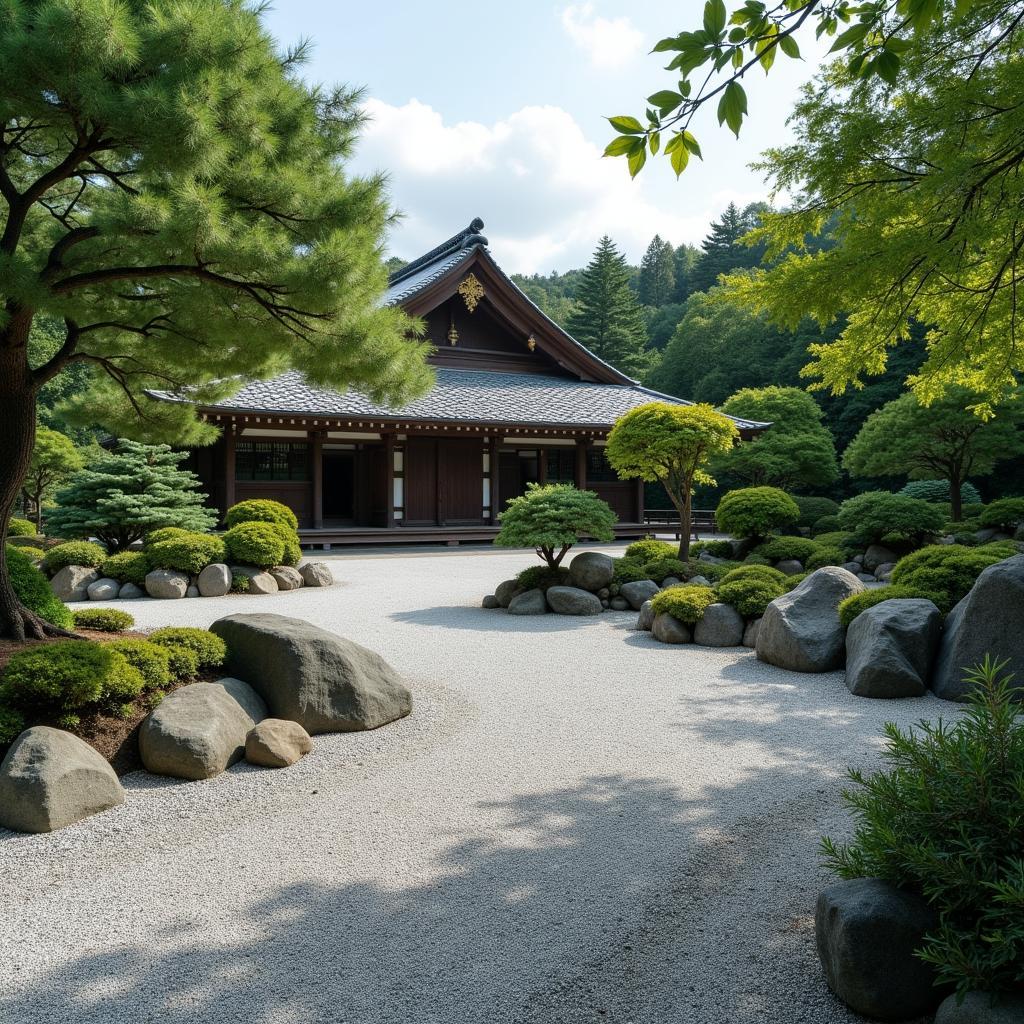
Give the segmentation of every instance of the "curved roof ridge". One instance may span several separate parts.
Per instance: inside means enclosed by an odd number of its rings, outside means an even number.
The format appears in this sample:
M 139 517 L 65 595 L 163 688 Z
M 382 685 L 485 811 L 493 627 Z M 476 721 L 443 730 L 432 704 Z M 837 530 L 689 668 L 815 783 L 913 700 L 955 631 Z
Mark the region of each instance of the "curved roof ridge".
M 477 244 L 487 245 L 488 241 L 481 233 L 484 226 L 483 220 L 476 216 L 468 226 L 428 252 L 410 262 L 389 276 L 389 285 L 395 285 L 425 267 L 457 252 L 462 249 L 467 249 Z

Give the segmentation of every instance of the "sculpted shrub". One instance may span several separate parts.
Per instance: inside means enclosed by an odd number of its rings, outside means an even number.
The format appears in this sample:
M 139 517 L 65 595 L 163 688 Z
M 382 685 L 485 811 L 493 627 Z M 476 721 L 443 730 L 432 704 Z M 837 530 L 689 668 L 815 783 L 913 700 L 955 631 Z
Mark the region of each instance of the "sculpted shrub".
M 146 553 L 142 551 L 126 551 L 109 557 L 104 560 L 100 568 L 101 574 L 105 577 L 114 579 L 122 583 L 132 583 L 140 587 L 144 586 L 146 574 L 154 567 Z
M 131 666 L 140 672 L 146 690 L 162 689 L 171 682 L 170 666 L 171 658 L 167 648 L 147 640 L 135 638 L 122 638 L 113 641 L 106 646 L 122 655 Z
M 675 557 L 677 553 L 677 546 L 654 539 L 644 539 L 629 543 L 623 554 L 624 558 L 648 562 L 667 557 Z M 691 550 L 696 549 L 698 545 L 692 545 Z
M 275 524 L 258 521 L 247 521 L 233 527 L 224 534 L 223 542 L 228 558 L 235 562 L 265 568 L 281 564 L 285 553 L 285 543 L 279 528 Z
M 22 536 L 35 536 L 37 532 L 35 526 L 29 520 L 13 517 L 8 521 L 7 528 L 7 537 Z
M 987 528 L 993 528 L 1011 532 L 1018 526 L 1024 523 L 1024 496 L 1015 498 L 1002 498 L 991 503 L 980 513 L 980 525 Z
M 757 547 L 754 552 L 772 561 L 793 560 L 804 562 L 813 555 L 820 550 L 821 545 L 815 540 L 795 536 L 791 537 L 777 537 Z
M 268 499 L 250 499 L 238 503 L 230 507 L 225 516 L 225 524 L 229 529 L 243 522 L 262 522 L 279 524 L 294 532 L 298 530 L 298 521 L 294 512 L 287 506 L 279 502 Z
M 187 649 L 194 653 L 199 667 L 218 667 L 224 664 L 227 653 L 226 643 L 219 636 L 207 630 L 193 627 L 165 627 L 152 632 L 148 638 L 151 642 L 168 648 L 179 647 Z
M 550 587 L 571 585 L 571 577 L 568 569 L 561 566 L 554 570 L 545 565 L 533 565 L 521 571 L 516 578 L 518 585 L 524 590 L 540 589 L 546 592 Z
M 75 629 L 88 629 L 106 632 L 122 632 L 134 625 L 135 621 L 132 615 L 119 609 L 101 608 L 84 608 L 72 612 Z
M 763 575 L 748 575 L 720 583 L 718 587 L 718 599 L 734 608 L 745 617 L 762 616 L 770 603 L 787 592 L 788 582 L 780 582 Z
M 839 515 L 840 527 L 851 534 L 861 545 L 880 544 L 915 547 L 941 532 L 947 517 L 941 508 L 924 500 L 883 491 L 872 491 L 860 494 L 843 502 Z
M 800 511 L 800 516 L 797 522 L 797 526 L 810 527 L 824 517 L 837 515 L 839 508 L 839 503 L 826 497 L 792 495 L 792 499 Z
M 72 541 L 50 548 L 45 554 L 42 567 L 45 572 L 52 576 L 65 567 L 72 565 L 88 567 L 99 567 L 106 558 L 106 553 L 103 548 L 94 543 L 86 541 Z
M 866 590 L 848 597 L 841 601 L 838 607 L 839 618 L 842 626 L 848 627 L 859 614 L 871 607 L 888 600 L 917 598 L 930 600 L 942 609 L 937 598 L 942 598 L 942 594 L 935 594 L 911 586 L 892 584 L 888 586 Z
M 943 613 L 948 613 L 968 592 L 984 569 L 1017 553 L 1016 545 L 1009 542 L 970 548 L 959 545 L 935 545 L 923 548 L 899 560 L 892 571 L 891 584 L 905 586 L 929 594 Z
M 225 541 L 218 537 L 206 534 L 181 531 L 173 536 L 148 544 L 146 550 L 147 558 L 154 568 L 169 569 L 191 574 L 196 574 L 210 564 L 225 561 Z
M 692 626 L 702 617 L 706 608 L 717 600 L 716 594 L 713 588 L 697 585 L 682 585 L 668 588 L 655 595 L 652 600 L 653 611 L 657 614 L 666 613 L 686 624 Z
M 774 531 L 795 525 L 800 516 L 800 511 L 793 499 L 780 489 L 771 487 L 752 487 L 728 492 L 721 500 L 716 511 L 716 521 L 718 529 L 737 538 L 768 538 Z

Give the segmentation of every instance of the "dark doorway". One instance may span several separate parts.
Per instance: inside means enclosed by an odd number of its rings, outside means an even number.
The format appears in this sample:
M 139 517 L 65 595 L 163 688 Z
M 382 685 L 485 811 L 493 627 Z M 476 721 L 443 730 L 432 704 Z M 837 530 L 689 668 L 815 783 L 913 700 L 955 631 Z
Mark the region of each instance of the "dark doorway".
M 355 453 L 351 451 L 325 451 L 323 455 L 323 514 L 325 521 L 331 521 L 335 524 L 355 523 Z
M 513 498 L 524 494 L 528 483 L 539 481 L 539 456 L 537 450 L 529 449 L 499 451 L 499 503 L 498 512 L 503 511 L 508 501 Z

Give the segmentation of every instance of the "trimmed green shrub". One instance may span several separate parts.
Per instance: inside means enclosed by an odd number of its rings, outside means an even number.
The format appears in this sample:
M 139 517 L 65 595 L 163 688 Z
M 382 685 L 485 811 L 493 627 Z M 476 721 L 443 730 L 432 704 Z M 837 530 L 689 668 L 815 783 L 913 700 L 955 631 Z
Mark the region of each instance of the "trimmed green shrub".
M 967 712 L 950 723 L 944 717 L 933 723 L 925 719 L 907 733 L 888 723 L 884 770 L 866 777 L 859 769 L 848 772 L 854 788 L 843 795 L 856 821 L 852 839 L 844 844 L 825 837 L 821 846 L 828 867 L 843 879 L 876 877 L 925 897 L 938 914 L 938 927 L 926 936 L 919 956 L 937 968 L 937 984 L 956 984 L 957 990 L 1006 991 L 1019 989 L 1024 941 L 1024 830 L 1021 826 L 1021 781 L 1024 777 L 1024 705 L 1014 700 L 1004 663 L 987 659 L 964 675 L 972 685 Z
M 752 563 L 754 564 L 745 564 L 731 570 L 721 579 L 722 584 L 750 578 L 763 579 L 779 583 L 785 583 L 789 578 L 786 574 L 766 564 Z
M 660 584 L 667 577 L 675 577 L 681 580 L 685 578 L 689 565 L 674 557 L 664 557 L 645 564 L 644 568 L 645 578 L 653 580 Z
M 196 574 L 210 564 L 225 561 L 225 542 L 219 537 L 206 534 L 182 531 L 179 535 L 152 543 L 146 548 L 146 554 L 153 568 L 170 569 L 192 574 Z
M 800 517 L 800 510 L 794 501 L 782 490 L 772 487 L 750 487 L 729 492 L 722 498 L 716 511 L 716 521 L 718 529 L 737 538 L 767 538 L 775 531 L 794 525 Z
M 965 517 L 975 518 L 980 517 L 985 510 L 986 505 L 980 501 L 978 502 L 964 503 L 962 507 L 962 515 Z
M 701 541 L 691 544 L 689 548 L 689 554 L 692 559 L 704 552 L 714 557 L 731 559 L 733 556 L 733 547 L 731 542 L 726 540 L 709 540 L 707 541 Z
M 37 531 L 35 525 L 28 520 L 19 518 L 12 517 L 8 522 L 7 527 L 7 537 L 21 536 L 34 537 Z
M 624 558 L 641 561 L 645 563 L 668 557 L 675 557 L 679 551 L 677 545 L 654 539 L 647 538 L 630 543 L 626 548 L 623 554 Z M 691 545 L 691 553 L 698 546 Z
M 940 533 L 946 518 L 941 509 L 924 500 L 884 491 L 869 491 L 843 501 L 839 515 L 841 528 L 850 532 L 859 543 L 866 545 L 875 543 L 918 547 L 928 538 Z
M 30 547 L 40 549 L 44 551 L 57 545 L 57 543 L 65 543 L 62 541 L 54 541 L 41 535 L 26 536 L 8 535 L 7 541 L 8 545 L 19 547 Z
M 720 583 L 718 587 L 718 599 L 734 608 L 745 617 L 762 616 L 770 603 L 787 592 L 788 582 L 780 582 L 763 575 L 748 575 Z
M 16 549 L 33 560 L 40 560 L 44 557 L 45 553 L 43 549 L 29 546 L 22 546 Z
M 655 614 L 667 613 L 681 622 L 693 626 L 703 616 L 704 610 L 718 599 L 713 587 L 681 585 L 668 588 L 655 595 L 652 600 L 652 607 Z
M 772 561 L 793 560 L 804 562 L 821 548 L 817 541 L 801 537 L 787 537 L 777 537 L 756 548 L 754 552 Z
M 87 541 L 71 541 L 59 545 L 48 550 L 45 554 L 42 567 L 45 572 L 52 576 L 65 567 L 73 565 L 96 568 L 100 566 L 107 556 L 103 548 L 97 544 Z
M 856 544 L 853 534 L 846 531 L 838 531 L 838 530 L 814 535 L 814 539 L 817 544 L 826 547 L 845 549 Z
M 840 530 L 840 520 L 838 514 L 824 516 L 817 520 L 812 527 L 811 534 L 816 538 L 823 534 L 826 534 Z
M 571 578 L 568 568 L 560 566 L 555 570 L 550 570 L 546 564 L 530 566 L 519 573 L 516 578 L 518 585 L 525 590 L 540 589 L 546 592 L 551 586 L 566 586 L 571 585 Z
M 951 489 L 949 480 L 915 480 L 907 483 L 898 493 L 907 496 L 917 498 L 934 503 L 944 503 L 949 504 Z M 964 482 L 960 489 L 962 503 L 967 504 L 980 502 L 980 495 L 977 489 L 969 482 Z
M 146 576 L 153 567 L 146 552 L 140 551 L 127 551 L 107 557 L 100 567 L 100 571 L 104 577 L 111 578 L 123 583 L 132 583 L 140 587 L 144 585 Z
M 822 546 L 804 561 L 804 568 L 808 573 L 826 566 L 841 566 L 848 560 L 844 552 L 838 547 Z
M 240 573 L 232 573 L 230 592 L 240 594 L 249 593 L 251 583 L 249 577 Z
M 25 549 L 8 546 L 6 550 L 7 567 L 12 586 L 21 604 L 51 624 L 64 629 L 70 629 L 74 626 L 70 609 L 54 595 L 46 577 L 33 563 L 31 556 L 25 553 Z
M 612 584 L 620 586 L 625 583 L 643 580 L 648 578 L 646 574 L 646 563 L 636 558 L 623 558 L 613 560 L 614 566 Z
M 285 552 L 285 544 L 279 528 L 275 524 L 259 521 L 247 521 L 231 528 L 224 535 L 223 540 L 227 555 L 231 561 L 266 568 L 280 564 Z
M 0 703 L 0 751 L 9 746 L 27 726 L 23 715 L 15 709 Z
M 187 536 L 194 532 L 180 527 L 169 526 L 155 529 L 151 531 L 146 535 L 143 543 L 145 549 L 149 549 L 153 545 Z
M 229 508 L 225 516 L 225 524 L 229 529 L 243 522 L 254 522 L 277 523 L 294 533 L 298 528 L 298 520 L 293 511 L 286 505 L 269 499 L 250 499 L 238 503 Z
M 799 509 L 800 515 L 796 525 L 804 527 L 810 527 L 817 523 L 821 518 L 838 514 L 839 508 L 839 503 L 827 497 L 793 495 L 792 499 Z
M 1016 546 L 1011 541 L 971 548 L 960 545 L 934 545 L 923 548 L 899 560 L 891 573 L 891 583 L 912 588 L 929 594 L 945 615 L 968 593 L 984 568 L 1017 554 Z
M 195 651 L 182 645 L 168 643 L 155 645 L 160 646 L 167 652 L 169 660 L 169 671 L 172 678 L 177 681 L 184 682 L 195 678 L 199 670 L 199 658 Z
M 170 665 L 171 661 L 170 651 L 165 647 L 147 640 L 135 638 L 121 638 L 108 643 L 107 647 L 120 653 L 130 665 L 139 671 L 142 676 L 145 690 L 162 689 L 171 683 Z
M 762 555 L 751 552 L 743 560 L 743 565 L 750 565 L 771 566 L 771 561 L 763 556 Z
M 1011 532 L 1018 526 L 1024 523 L 1024 497 L 1014 497 L 995 500 L 986 507 L 980 516 L 980 525 L 986 528 L 993 528 Z
M 730 561 L 717 563 L 695 560 L 686 564 L 686 577 L 702 576 L 713 583 L 719 581 L 732 570 L 738 567 L 741 563 Z
M 88 629 L 107 632 L 121 632 L 132 627 L 135 623 L 134 616 L 122 610 L 106 608 L 86 608 L 72 611 L 75 629 Z
M 284 546 L 282 557 L 280 564 L 290 566 L 297 566 L 302 557 L 302 553 L 298 534 L 293 530 L 279 524 L 272 524 L 281 536 Z
M 226 644 L 220 637 L 204 629 L 192 627 L 165 627 L 152 632 L 148 638 L 151 642 L 167 647 L 183 647 L 194 652 L 200 667 L 218 667 L 224 664 L 227 653 Z
M 919 598 L 930 600 L 937 604 L 936 595 L 912 586 L 893 584 L 885 587 L 873 588 L 850 596 L 841 601 L 838 607 L 840 623 L 846 628 L 862 612 L 875 605 L 888 600 L 898 599 Z

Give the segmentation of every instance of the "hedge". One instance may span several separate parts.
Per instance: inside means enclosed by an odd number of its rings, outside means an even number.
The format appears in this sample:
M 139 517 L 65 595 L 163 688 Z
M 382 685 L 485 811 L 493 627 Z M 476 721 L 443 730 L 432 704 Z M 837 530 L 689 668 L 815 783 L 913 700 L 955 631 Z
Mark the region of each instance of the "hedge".
M 106 632 L 121 632 L 132 627 L 135 623 L 134 617 L 124 610 L 105 608 L 84 608 L 72 612 L 75 629 L 88 629 Z

